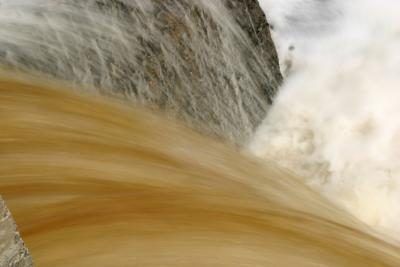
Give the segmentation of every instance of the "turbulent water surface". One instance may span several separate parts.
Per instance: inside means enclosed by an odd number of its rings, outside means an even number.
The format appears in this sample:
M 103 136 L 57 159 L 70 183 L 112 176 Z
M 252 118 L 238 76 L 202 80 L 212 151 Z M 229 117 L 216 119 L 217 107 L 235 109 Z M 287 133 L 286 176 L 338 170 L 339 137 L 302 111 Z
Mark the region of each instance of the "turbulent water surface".
M 400 57 L 398 50 L 400 43 L 399 27 L 400 5 L 397 1 L 352 1 L 348 3 L 341 1 L 305 1 L 294 0 L 283 3 L 265 0 L 260 2 L 274 26 L 274 39 L 279 46 L 278 52 L 281 62 L 289 62 L 286 80 L 277 97 L 273 107 L 250 144 L 251 151 L 260 156 L 278 161 L 282 165 L 303 176 L 309 184 L 365 222 L 400 239 L 400 152 L 400 110 L 399 105 L 400 93 L 399 89 Z
M 400 253 L 396 242 L 359 221 L 352 214 L 377 229 L 399 239 L 400 211 L 400 171 L 398 167 L 400 128 L 397 87 L 400 59 L 396 52 L 400 44 L 398 27 L 400 6 L 396 1 L 357 0 L 350 2 L 327 0 L 259 1 L 269 19 L 285 81 L 276 98 L 274 94 L 280 81 L 275 53 L 261 16 L 238 19 L 251 12 L 247 4 L 251 1 L 167 0 L 70 0 L 0 0 L 0 65 L 0 92 L 0 191 L 12 212 L 37 266 L 300 266 L 391 266 L 400 267 Z M 266 160 L 258 160 L 232 144 L 248 144 L 249 151 Z M 211 138 L 216 136 L 231 140 L 223 144 Z M 252 139 L 253 129 L 265 118 Z M 170 117 L 171 113 L 182 125 Z

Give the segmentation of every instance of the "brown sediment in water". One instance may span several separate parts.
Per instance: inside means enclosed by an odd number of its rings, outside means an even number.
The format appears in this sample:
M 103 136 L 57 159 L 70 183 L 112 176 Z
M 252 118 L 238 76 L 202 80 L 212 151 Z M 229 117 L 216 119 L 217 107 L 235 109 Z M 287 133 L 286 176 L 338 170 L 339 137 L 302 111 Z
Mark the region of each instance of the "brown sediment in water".
M 369 230 L 345 213 L 335 208 L 288 173 L 280 170 L 272 163 L 262 164 L 229 146 L 204 137 L 165 117 L 140 109 L 128 107 L 123 103 L 96 95 L 76 93 L 55 82 L 43 82 L 30 78 L 22 78 L 6 73 L 0 79 L 0 190 L 12 211 L 37 266 L 305 266 L 400 266 L 400 249 L 372 236 Z

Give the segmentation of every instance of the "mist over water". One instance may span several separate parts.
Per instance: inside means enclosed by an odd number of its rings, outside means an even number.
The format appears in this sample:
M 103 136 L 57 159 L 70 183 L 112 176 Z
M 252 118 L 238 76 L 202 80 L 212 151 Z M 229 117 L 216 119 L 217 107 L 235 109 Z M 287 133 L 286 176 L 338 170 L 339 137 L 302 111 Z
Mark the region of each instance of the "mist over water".
M 278 54 L 286 79 L 270 111 L 249 145 L 250 150 L 255 154 L 269 160 L 274 159 L 281 165 L 299 174 L 313 187 L 369 225 L 400 239 L 400 108 L 399 104 L 400 42 L 400 3 L 396 1 L 352 1 L 348 4 L 341 1 L 267 1 L 260 1 L 273 27 L 273 37 L 278 47 Z

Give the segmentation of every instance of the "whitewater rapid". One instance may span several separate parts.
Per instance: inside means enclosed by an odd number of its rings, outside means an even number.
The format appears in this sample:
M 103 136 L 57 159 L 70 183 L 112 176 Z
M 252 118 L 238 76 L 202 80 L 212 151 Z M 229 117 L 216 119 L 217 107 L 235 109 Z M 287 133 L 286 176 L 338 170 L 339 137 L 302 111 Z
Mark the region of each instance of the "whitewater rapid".
M 283 166 L 304 177 L 307 183 L 363 221 L 381 231 L 400 239 L 400 88 L 400 54 L 398 50 L 400 46 L 400 2 L 388 0 L 384 1 L 352 1 L 348 3 L 341 1 L 292 0 L 284 1 L 264 0 L 260 2 L 271 25 L 272 33 L 277 49 L 282 71 L 286 77 L 272 108 L 248 146 L 251 152 L 263 158 L 276 160 Z

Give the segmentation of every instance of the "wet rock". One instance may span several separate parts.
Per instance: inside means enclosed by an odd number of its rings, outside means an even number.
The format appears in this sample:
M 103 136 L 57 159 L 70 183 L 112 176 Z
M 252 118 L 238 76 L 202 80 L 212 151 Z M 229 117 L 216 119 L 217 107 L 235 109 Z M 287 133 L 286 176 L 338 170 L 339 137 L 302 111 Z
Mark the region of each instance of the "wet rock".
M 38 72 L 59 79 L 68 80 L 79 86 L 99 88 L 102 93 L 109 94 L 151 107 L 164 110 L 172 116 L 177 117 L 198 130 L 241 144 L 251 136 L 255 128 L 263 119 L 274 94 L 281 80 L 276 55 L 265 18 L 256 0 L 223 0 L 219 1 L 201 0 L 84 0 L 57 0 L 34 4 L 27 1 L 8 6 L 5 0 L 1 9 L 2 29 L 0 36 L 0 63 L 9 67 L 27 72 Z M 18 18 L 13 20 L 13 13 Z
M 0 196 L 0 267 L 29 267 L 33 266 L 32 259 L 19 234 L 17 230 L 17 227 L 12 217 L 10 212 L 7 208 L 3 199 Z

